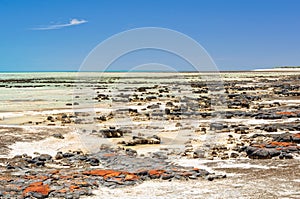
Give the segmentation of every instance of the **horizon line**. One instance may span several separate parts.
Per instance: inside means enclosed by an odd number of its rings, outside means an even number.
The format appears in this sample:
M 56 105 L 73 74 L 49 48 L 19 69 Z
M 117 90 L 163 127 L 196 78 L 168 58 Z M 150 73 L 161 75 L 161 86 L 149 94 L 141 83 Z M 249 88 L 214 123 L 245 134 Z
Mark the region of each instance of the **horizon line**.
M 270 68 L 269 69 L 262 69 L 242 70 L 227 70 L 207 71 L 203 71 L 191 70 L 185 71 L 183 70 L 173 71 L 145 70 L 130 71 L 126 70 L 117 70 L 97 71 L 88 71 L 68 70 L 52 70 L 54 71 L 48 70 L 38 70 L 18 71 L 0 71 L 0 75 L 2 73 L 67 73 L 65 72 L 75 73 L 86 72 L 86 73 L 90 72 L 107 73 L 141 73 L 145 72 L 154 73 L 179 73 L 177 72 L 186 73 L 205 72 L 205 73 L 214 72 L 264 72 L 264 70 L 266 70 L 266 72 L 271 72 L 272 70 L 277 71 L 278 68 Z M 287 68 L 281 68 L 284 69 L 289 69 Z M 284 71 L 285 70 L 281 71 L 284 72 Z M 289 70 L 286 71 L 289 72 Z

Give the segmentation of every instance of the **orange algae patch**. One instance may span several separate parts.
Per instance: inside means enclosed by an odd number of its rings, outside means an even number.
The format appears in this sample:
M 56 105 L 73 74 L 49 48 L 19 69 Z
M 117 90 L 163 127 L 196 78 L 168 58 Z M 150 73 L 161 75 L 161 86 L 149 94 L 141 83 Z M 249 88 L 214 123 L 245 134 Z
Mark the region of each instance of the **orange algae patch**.
M 66 193 L 68 191 L 66 189 L 62 189 L 57 191 L 60 193 Z
M 134 181 L 139 179 L 139 177 L 133 174 L 127 174 L 125 177 L 125 181 Z
M 74 183 L 77 185 L 82 186 L 88 186 L 89 184 L 87 182 L 83 181 L 79 181 Z
M 117 155 L 112 153 L 107 153 L 102 155 L 104 156 L 102 157 L 112 157 Z
M 114 172 L 109 173 L 106 175 L 104 176 L 107 177 L 116 177 L 122 174 L 122 172 L 116 171 L 112 171 Z
M 164 173 L 166 172 L 163 170 L 149 170 L 148 172 L 150 176 L 155 176 L 159 177 L 160 176 Z
M 54 175 L 52 174 L 57 174 L 61 171 L 57 170 L 52 170 L 54 171 L 50 171 L 50 174 Z
M 273 146 L 287 147 L 292 146 L 296 146 L 296 144 L 291 142 L 274 142 L 276 141 L 268 143 Z
M 74 177 L 70 175 L 66 175 L 68 176 L 60 176 L 61 179 L 73 179 Z
M 80 187 L 76 185 L 71 185 L 69 188 L 72 193 L 75 189 L 79 189 Z
M 44 196 L 48 196 L 49 192 L 50 192 L 50 188 L 49 185 L 44 185 L 43 182 L 37 182 L 30 184 L 23 192 L 24 197 L 27 193 L 34 192 L 42 194 Z
M 110 177 L 114 177 L 118 176 L 123 172 L 111 170 L 102 170 L 98 169 L 100 170 L 96 169 L 98 170 L 92 170 L 83 172 L 83 174 L 87 175 L 100 176 L 104 177 L 105 176 Z
M 123 180 L 123 178 L 117 177 L 113 178 L 111 178 L 115 181 L 122 182 Z
M 185 171 L 186 172 L 182 172 L 181 175 L 184 176 L 189 177 L 187 176 L 192 176 L 193 174 L 193 173 Z
M 265 144 L 254 144 L 250 146 L 260 148 L 265 148 Z
M 300 133 L 296 133 L 298 134 L 294 134 L 293 137 L 296 138 L 300 138 Z
M 281 115 L 294 115 L 298 113 L 296 112 L 290 112 L 284 111 L 286 112 L 276 112 L 276 114 Z

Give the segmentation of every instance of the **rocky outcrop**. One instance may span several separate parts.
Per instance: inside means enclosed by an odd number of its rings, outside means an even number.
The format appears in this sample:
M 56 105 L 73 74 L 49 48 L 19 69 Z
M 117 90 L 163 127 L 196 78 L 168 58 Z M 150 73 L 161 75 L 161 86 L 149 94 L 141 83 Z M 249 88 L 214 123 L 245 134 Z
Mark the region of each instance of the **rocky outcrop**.
M 10 170 L 18 173 L 18 175 L 10 175 L 13 173 L 2 172 L 0 175 L 0 196 L 6 198 L 79 198 L 82 196 L 92 195 L 92 190 L 97 189 L 101 186 L 112 188 L 119 188 L 127 186 L 135 185 L 147 180 L 157 179 L 164 180 L 196 180 L 201 179 L 212 180 L 227 177 L 223 175 L 217 175 L 198 168 L 177 166 L 169 163 L 160 158 L 156 154 L 148 158 L 141 158 L 131 154 L 130 150 L 115 149 L 103 146 L 99 152 L 94 154 L 84 154 L 80 151 L 68 152 L 65 153 L 59 152 L 55 157 L 45 154 L 33 157 L 22 155 L 6 160 L 12 165 L 17 162 L 23 162 L 23 165 L 19 164 L 18 167 L 12 166 Z M 38 166 L 34 163 L 40 161 L 45 163 Z M 94 166 L 91 162 L 98 164 Z M 61 169 L 56 169 L 58 167 Z

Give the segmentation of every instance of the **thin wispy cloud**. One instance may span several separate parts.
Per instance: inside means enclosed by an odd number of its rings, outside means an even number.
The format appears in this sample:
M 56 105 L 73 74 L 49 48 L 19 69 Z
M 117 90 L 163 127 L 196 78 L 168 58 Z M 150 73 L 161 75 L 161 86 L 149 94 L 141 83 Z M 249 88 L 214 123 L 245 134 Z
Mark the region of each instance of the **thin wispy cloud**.
M 74 26 L 82 24 L 89 22 L 85 20 L 80 20 L 73 18 L 75 19 L 71 19 L 68 23 L 60 24 L 51 25 L 40 27 L 32 28 L 32 30 L 49 30 L 60 29 L 66 27 Z

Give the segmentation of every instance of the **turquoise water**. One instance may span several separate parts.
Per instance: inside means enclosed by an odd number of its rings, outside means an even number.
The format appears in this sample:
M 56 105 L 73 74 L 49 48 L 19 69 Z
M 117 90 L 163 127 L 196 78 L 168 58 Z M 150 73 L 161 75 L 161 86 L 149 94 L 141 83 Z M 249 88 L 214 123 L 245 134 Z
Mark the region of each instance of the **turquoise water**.
M 78 87 L 102 87 L 104 81 L 106 87 L 114 88 L 126 85 L 130 82 L 130 84 L 140 84 L 140 82 L 152 84 L 155 84 L 156 81 L 161 83 L 173 81 L 176 79 L 176 75 L 180 75 L 180 80 L 187 81 L 193 80 L 199 76 L 199 73 L 152 73 L 140 72 L 136 73 L 132 72 L 128 73 L 120 72 L 79 72 L 23 72 L 21 73 L 0 73 L 0 112 L 13 112 L 32 111 L 49 110 L 71 108 L 66 106 L 66 103 L 72 103 L 73 99 L 74 93 L 78 91 Z M 278 76 L 278 74 L 283 72 L 236 72 L 234 73 L 222 73 L 221 77 L 226 79 L 243 78 L 252 78 L 257 75 L 262 76 Z M 120 77 L 124 78 L 121 83 L 115 83 Z M 296 72 L 286 72 L 285 75 L 290 75 Z
M 63 108 L 67 102 L 69 102 L 72 100 L 73 88 L 68 86 L 73 82 L 76 76 L 76 73 L 0 73 L 0 112 L 19 112 L 32 110 L 39 111 L 37 110 L 50 109 Z

